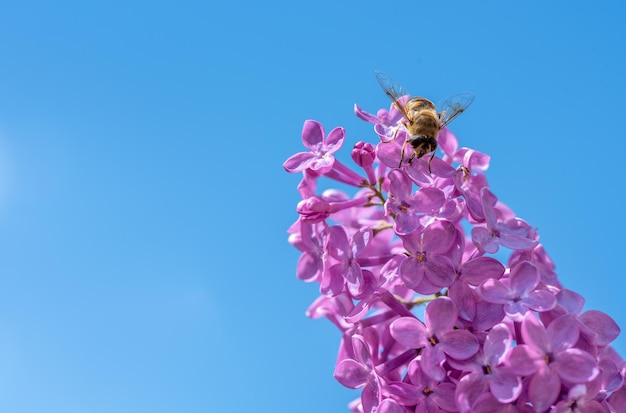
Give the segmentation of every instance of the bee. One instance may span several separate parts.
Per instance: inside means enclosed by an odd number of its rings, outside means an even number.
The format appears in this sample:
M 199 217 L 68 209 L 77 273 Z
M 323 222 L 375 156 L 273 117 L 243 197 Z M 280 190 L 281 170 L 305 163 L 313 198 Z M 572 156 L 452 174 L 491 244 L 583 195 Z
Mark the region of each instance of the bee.
M 412 160 L 421 158 L 427 154 L 432 153 L 428 163 L 428 169 L 431 173 L 430 165 L 436 151 L 439 131 L 445 127 L 455 118 L 469 107 L 473 101 L 474 97 L 471 93 L 463 93 L 449 97 L 442 102 L 443 111 L 438 112 L 432 101 L 423 97 L 411 97 L 403 104 L 401 100 L 402 96 L 410 96 L 400 84 L 384 73 L 376 71 L 376 77 L 383 90 L 403 116 L 404 120 L 402 124 L 410 136 L 402 145 L 399 167 L 403 164 L 406 145 L 410 144 L 414 152 L 408 160 L 410 165 Z M 392 142 L 397 136 L 398 130 L 397 128 L 392 139 L 383 143 Z

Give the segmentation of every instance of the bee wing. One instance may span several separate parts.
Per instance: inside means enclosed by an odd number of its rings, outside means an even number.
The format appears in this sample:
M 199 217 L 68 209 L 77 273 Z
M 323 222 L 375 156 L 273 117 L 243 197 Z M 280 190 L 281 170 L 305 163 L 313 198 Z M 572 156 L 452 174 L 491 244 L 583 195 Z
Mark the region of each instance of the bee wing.
M 463 93 L 451 96 L 443 100 L 438 107 L 443 110 L 439 113 L 440 119 L 440 128 L 444 128 L 448 124 L 456 117 L 468 108 L 472 103 L 474 99 L 474 95 L 470 93 Z
M 409 94 L 400 84 L 389 76 L 384 73 L 380 71 L 376 70 L 375 73 L 377 80 L 387 96 L 391 99 L 393 103 L 401 113 L 404 118 L 408 120 L 404 105 L 401 103 L 400 98 L 404 96 L 408 96 Z

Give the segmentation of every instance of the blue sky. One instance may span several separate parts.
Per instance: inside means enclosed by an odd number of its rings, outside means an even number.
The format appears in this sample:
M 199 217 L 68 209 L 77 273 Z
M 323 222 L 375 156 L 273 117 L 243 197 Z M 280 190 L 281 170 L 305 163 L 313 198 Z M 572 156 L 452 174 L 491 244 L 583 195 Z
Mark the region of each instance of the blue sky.
M 340 125 L 347 129 L 346 149 L 359 140 L 377 141 L 371 126 L 353 116 L 354 103 L 371 112 L 390 105 L 372 74 L 376 68 L 391 74 L 412 92 L 435 100 L 466 90 L 477 96 L 471 108 L 450 126 L 462 144 L 492 155 L 488 176 L 493 193 L 538 230 L 563 284 L 585 296 L 588 308 L 603 310 L 625 327 L 623 244 L 626 222 L 622 217 L 624 139 L 626 7 L 618 2 L 435 2 L 244 2 L 227 5 L 204 2 L 14 2 L 5 4 L 0 15 L 0 359 L 0 409 L 16 413 L 233 412 L 342 411 L 356 393 L 342 388 L 332 377 L 339 335 L 327 321 L 306 319 L 304 312 L 318 291 L 294 277 L 298 253 L 287 244 L 286 229 L 296 217 L 298 177 L 283 172 L 282 161 L 301 149 L 300 132 L 305 119 L 319 120 L 328 130 Z M 626 339 L 619 337 L 615 348 L 626 355 Z

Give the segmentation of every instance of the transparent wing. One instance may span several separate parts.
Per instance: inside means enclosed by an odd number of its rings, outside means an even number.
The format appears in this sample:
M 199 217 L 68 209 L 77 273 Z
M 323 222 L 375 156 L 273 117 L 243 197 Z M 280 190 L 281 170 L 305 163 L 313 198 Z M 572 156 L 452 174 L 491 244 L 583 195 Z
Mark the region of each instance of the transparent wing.
M 400 84 L 389 76 L 384 73 L 380 71 L 376 70 L 375 73 L 377 80 L 387 96 L 391 99 L 394 104 L 404 117 L 404 118 L 408 120 L 404 105 L 401 103 L 400 98 L 404 96 L 408 96 L 409 94 Z
M 472 103 L 474 99 L 474 95 L 470 93 L 461 93 L 447 98 L 442 101 L 438 107 L 442 110 L 439 114 L 440 118 L 440 127 L 443 128 L 447 126 L 451 121 L 468 108 Z

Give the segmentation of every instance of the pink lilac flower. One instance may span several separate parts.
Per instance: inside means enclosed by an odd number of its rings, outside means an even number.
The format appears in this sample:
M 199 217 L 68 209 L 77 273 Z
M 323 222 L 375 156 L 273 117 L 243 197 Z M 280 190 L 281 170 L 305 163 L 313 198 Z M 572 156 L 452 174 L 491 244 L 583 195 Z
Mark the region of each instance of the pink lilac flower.
M 302 252 L 297 264 L 296 270 L 296 274 L 298 278 L 306 282 L 320 281 L 323 269 L 323 260 L 325 251 L 324 246 L 324 238 L 325 228 L 320 224 L 310 223 L 300 220 L 294 224 L 298 229 L 294 228 L 292 233 L 289 238 L 289 243 L 293 245 Z
M 472 149 L 466 148 L 457 149 L 458 147 L 458 141 L 452 132 L 449 129 L 445 128 L 439 132 L 438 140 L 438 145 L 442 150 L 444 154 L 444 160 L 447 160 L 451 162 L 457 162 L 468 170 L 471 171 L 484 172 L 489 168 L 490 157 L 487 155 Z
M 455 274 L 454 266 L 450 258 L 445 254 L 451 247 L 456 238 L 456 227 L 448 221 L 438 221 L 426 227 L 423 231 L 415 230 L 409 234 L 400 234 L 407 255 L 400 267 L 400 274 L 405 286 L 424 294 L 433 293 L 452 284 Z
M 556 401 L 560 392 L 562 383 L 584 384 L 590 382 L 600 373 L 596 360 L 588 353 L 573 347 L 578 339 L 579 331 L 575 316 L 567 314 L 555 319 L 546 329 L 533 313 L 528 313 L 524 318 L 522 323 L 521 332 L 524 344 L 517 345 L 511 352 L 509 360 L 512 370 L 521 376 L 531 376 L 528 388 L 528 397 L 537 411 L 545 411 Z
M 390 172 L 389 177 L 389 190 L 390 196 L 388 200 L 385 204 L 385 210 L 388 215 L 395 215 L 395 231 L 399 234 L 407 234 L 416 230 L 420 226 L 418 213 L 431 213 L 440 209 L 443 205 L 445 201 L 445 196 L 443 192 L 436 188 L 425 188 L 412 194 L 412 183 L 410 179 L 402 170 L 397 169 Z
M 351 355 L 338 361 L 334 375 L 337 380 L 346 387 L 353 388 L 358 388 L 363 387 L 361 400 L 365 412 L 371 412 L 380 402 L 380 391 L 383 383 L 375 368 L 377 363 L 377 357 L 376 353 L 377 343 L 371 334 L 369 343 L 364 336 L 354 334 L 351 339 L 352 348 Z
M 377 113 L 377 115 L 373 115 L 365 111 L 355 104 L 354 107 L 354 112 L 356 116 L 362 119 L 375 125 L 381 124 L 389 127 L 398 125 L 399 122 L 403 119 L 403 115 L 398 109 L 396 105 L 392 103 L 389 110 L 384 109 L 380 109 Z M 403 104 L 406 102 L 407 98 L 401 98 L 400 103 Z
M 492 278 L 487 279 L 477 288 L 476 292 L 486 301 L 498 304 L 504 304 L 504 311 L 514 320 L 521 320 L 528 310 L 541 311 L 546 311 L 556 307 L 556 300 L 553 294 L 546 290 L 536 289 L 539 284 L 540 278 L 539 272 L 535 266 L 528 262 L 522 262 L 513 268 L 508 279 L 503 281 Z
M 446 376 L 442 364 L 446 358 L 446 354 L 456 359 L 467 359 L 478 351 L 478 340 L 469 332 L 453 329 L 457 319 L 456 306 L 452 300 L 446 297 L 439 297 L 428 305 L 425 312 L 425 320 L 424 324 L 416 318 L 410 317 L 401 317 L 390 325 L 391 336 L 400 343 L 410 348 L 423 348 L 421 355 L 420 364 L 424 372 L 430 377 L 436 380 L 441 380 Z
M 491 157 L 477 150 L 460 146 L 457 138 L 446 128 L 440 131 L 437 142 L 444 157 L 435 156 L 429 165 L 429 156 L 408 163 L 409 155 L 400 166 L 402 145 L 408 137 L 399 108 L 394 104 L 372 115 L 355 105 L 356 116 L 374 125 L 374 140 L 356 142 L 351 152 L 354 169 L 334 158 L 346 138 L 343 128 L 335 128 L 327 135 L 319 122 L 306 120 L 301 137 L 307 151 L 290 156 L 284 164 L 285 171 L 303 174 L 297 189 L 301 199 L 296 208 L 299 217 L 289 229 L 289 243 L 300 251 L 295 276 L 306 282 L 319 284 L 320 295 L 306 310 L 307 317 L 328 319 L 342 334 L 334 375 L 340 384 L 360 391 L 359 398 L 348 405 L 353 413 L 626 413 L 626 364 L 611 345 L 621 331 L 613 319 L 595 308 L 584 311 L 584 297 L 566 288 L 557 276 L 556 266 L 539 240 L 539 233 L 494 195 L 485 176 Z M 349 188 L 318 191 L 318 178 L 323 177 Z M 509 258 L 501 259 L 503 247 Z
M 339 127 L 334 129 L 326 137 L 323 126 L 317 121 L 309 120 L 304 123 L 302 134 L 302 141 L 304 145 L 311 152 L 301 152 L 294 155 L 287 160 L 283 165 L 286 171 L 291 172 L 299 172 L 310 169 L 319 173 L 323 174 L 330 171 L 335 161 L 333 153 L 340 149 L 345 138 L 345 133 L 344 129 Z
M 567 398 L 557 403 L 555 407 L 552 411 L 554 413 L 605 413 L 605 411 L 600 403 L 592 399 L 594 394 L 589 394 L 585 385 L 580 384 L 572 387 L 567 394 Z
M 452 412 L 457 411 L 455 397 L 454 398 L 456 385 L 450 381 L 445 380 L 435 380 L 428 376 L 421 367 L 418 359 L 413 359 L 408 366 L 407 377 L 410 382 L 397 382 L 389 383 L 387 387 L 400 403 L 405 406 L 415 406 L 415 412 L 436 412 L 447 411 Z
M 349 238 L 344 228 L 340 226 L 333 226 L 328 229 L 327 243 L 325 247 L 328 251 L 329 259 L 327 262 L 330 266 L 325 272 L 321 284 L 323 293 L 331 293 L 335 295 L 341 292 L 346 284 L 354 297 L 359 297 L 365 292 L 368 285 L 367 281 L 373 277 L 367 275 L 361 267 L 358 261 L 358 256 L 365 248 L 369 242 L 372 236 L 372 230 L 367 227 L 363 227 L 357 231 Z
M 500 403 L 510 403 L 517 399 L 522 389 L 521 379 L 504 363 L 512 347 L 513 337 L 508 327 L 504 324 L 498 324 L 491 329 L 486 338 L 481 351 L 469 359 L 463 362 L 452 362 L 457 367 L 470 372 L 460 380 L 456 390 L 457 404 L 462 412 L 471 412 L 479 397 L 488 390 Z
M 536 240 L 532 239 L 533 231 L 525 222 L 519 219 L 513 219 L 502 222 L 498 219 L 495 206 L 498 199 L 490 192 L 488 188 L 482 188 L 480 192 L 482 206 L 485 219 L 486 227 L 474 227 L 471 232 L 474 243 L 486 252 L 491 253 L 497 252 L 500 245 L 504 247 L 516 250 L 523 250 L 532 248 L 537 244 Z

